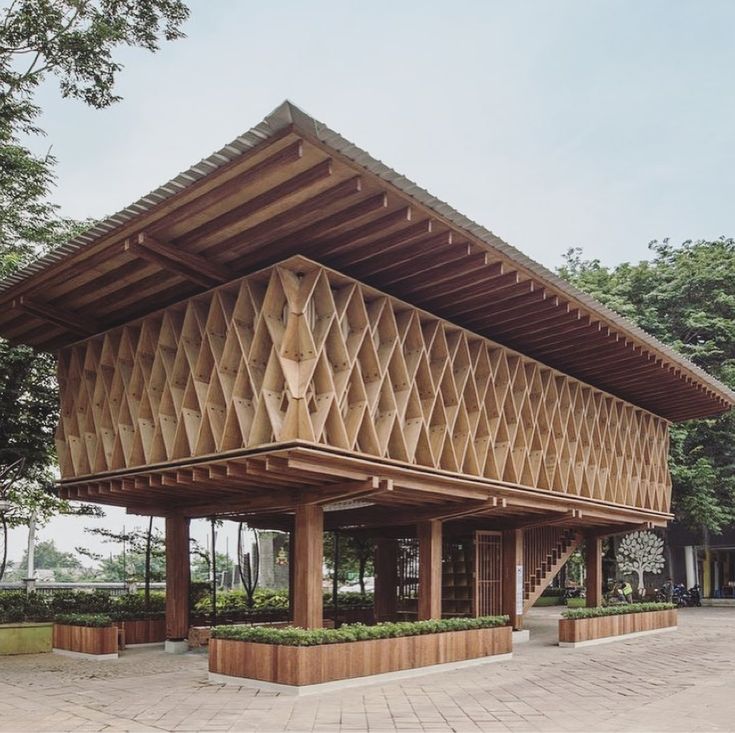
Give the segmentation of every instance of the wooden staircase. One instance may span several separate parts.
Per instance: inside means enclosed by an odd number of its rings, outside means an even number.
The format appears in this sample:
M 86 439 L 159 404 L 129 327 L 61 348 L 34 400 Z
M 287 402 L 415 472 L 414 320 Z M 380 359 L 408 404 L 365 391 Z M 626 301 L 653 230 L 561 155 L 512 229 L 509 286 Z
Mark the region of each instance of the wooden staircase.
M 528 611 L 548 586 L 583 540 L 581 534 L 569 528 L 555 527 L 538 527 L 526 530 L 524 534 L 524 613 Z

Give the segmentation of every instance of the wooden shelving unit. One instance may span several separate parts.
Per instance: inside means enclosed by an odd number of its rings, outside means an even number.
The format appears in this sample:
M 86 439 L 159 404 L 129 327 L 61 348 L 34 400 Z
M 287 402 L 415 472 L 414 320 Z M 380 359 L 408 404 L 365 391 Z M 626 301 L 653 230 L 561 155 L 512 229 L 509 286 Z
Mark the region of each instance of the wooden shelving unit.
M 443 547 L 442 576 L 442 613 L 443 617 L 464 616 L 471 616 L 473 611 L 474 565 L 474 547 L 472 537 L 458 539 L 446 540 Z

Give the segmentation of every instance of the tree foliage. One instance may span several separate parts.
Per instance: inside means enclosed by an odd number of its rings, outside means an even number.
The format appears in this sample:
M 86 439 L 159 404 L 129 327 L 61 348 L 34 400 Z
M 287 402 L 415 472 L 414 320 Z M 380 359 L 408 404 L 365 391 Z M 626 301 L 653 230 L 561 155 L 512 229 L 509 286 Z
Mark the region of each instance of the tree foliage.
M 13 0 L 0 14 L 0 243 L 0 255 L 10 252 L 23 259 L 36 254 L 35 244 L 62 237 L 66 223 L 57 217 L 56 208 L 46 199 L 54 180 L 54 159 L 51 154 L 35 155 L 24 143 L 31 137 L 44 134 L 37 123 L 41 110 L 35 101 L 35 95 L 44 79 L 52 78 L 57 81 L 62 96 L 79 99 L 95 108 L 105 108 L 121 99 L 115 92 L 116 77 L 122 68 L 114 53 L 123 47 L 136 47 L 156 52 L 162 40 L 173 40 L 183 36 L 181 26 L 188 16 L 188 9 L 181 0 Z
M 37 124 L 41 111 L 34 97 L 44 79 L 56 79 L 62 95 L 78 99 L 95 108 L 104 108 L 119 100 L 114 86 L 121 67 L 115 53 L 126 46 L 156 51 L 161 41 L 179 38 L 189 10 L 181 0 L 13 0 L 0 10 L 0 279 L 64 242 L 90 224 L 62 218 L 48 197 L 54 182 L 54 157 L 49 153 L 37 155 L 28 147 L 33 139 L 44 134 Z M 27 523 L 34 514 L 41 522 L 57 511 L 69 511 L 68 505 L 55 499 L 48 490 L 53 478 L 51 471 L 54 462 L 53 433 L 58 407 L 53 357 L 22 346 L 13 347 L 0 338 L 0 466 L 21 457 L 25 460 L 22 480 L 15 482 L 7 497 L 14 504 L 14 511 L 6 516 L 11 527 Z
M 607 268 L 597 260 L 583 260 L 581 250 L 569 250 L 560 275 L 672 347 L 732 388 L 735 384 L 735 239 L 722 238 L 714 241 L 688 241 L 676 247 L 667 240 L 651 242 L 652 259 L 635 264 L 627 263 Z M 693 527 L 718 532 L 735 520 L 735 417 L 731 411 L 721 416 L 672 425 L 670 466 L 673 484 L 673 508 L 678 518 Z

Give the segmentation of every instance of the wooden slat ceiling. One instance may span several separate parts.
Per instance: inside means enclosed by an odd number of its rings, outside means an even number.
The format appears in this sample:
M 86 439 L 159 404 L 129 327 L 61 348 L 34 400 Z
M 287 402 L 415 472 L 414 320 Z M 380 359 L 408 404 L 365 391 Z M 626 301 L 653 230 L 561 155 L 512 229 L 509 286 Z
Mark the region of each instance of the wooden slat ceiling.
M 572 297 L 548 277 L 544 277 L 443 214 L 443 206 L 430 206 L 328 145 L 311 130 L 291 122 L 248 151 L 159 203 L 154 204 L 107 234 L 0 290 L 0 334 L 11 341 L 50 351 L 84 337 L 124 323 L 226 281 L 300 253 L 514 349 L 673 421 L 721 413 L 732 406 L 735 394 L 636 329 L 612 321 L 602 307 L 592 308 L 586 296 Z

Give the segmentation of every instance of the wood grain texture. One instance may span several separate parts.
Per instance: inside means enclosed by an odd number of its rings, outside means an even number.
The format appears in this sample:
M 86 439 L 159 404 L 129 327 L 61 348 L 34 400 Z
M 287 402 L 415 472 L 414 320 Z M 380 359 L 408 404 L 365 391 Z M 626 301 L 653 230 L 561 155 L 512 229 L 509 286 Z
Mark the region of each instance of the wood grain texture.
M 116 626 L 124 631 L 125 645 L 144 644 L 162 642 L 166 641 L 166 623 L 165 619 L 141 619 L 137 620 L 128 620 L 115 622 Z
M 88 654 L 114 654 L 118 652 L 118 626 L 103 627 L 99 628 L 54 624 L 53 631 L 53 648 Z
M 294 522 L 294 532 L 293 617 L 294 625 L 303 628 L 317 628 L 323 626 L 323 591 L 322 587 L 323 571 L 323 510 L 321 506 L 309 504 L 296 507 Z
M 522 629 L 523 613 L 518 613 L 519 603 L 523 603 L 522 594 L 524 589 L 518 587 L 517 578 L 517 566 L 523 567 L 524 559 L 524 530 L 520 529 L 503 530 L 501 537 L 502 545 L 502 613 L 508 616 L 513 629 Z
M 597 607 L 602 605 L 603 584 L 602 563 L 602 538 L 596 535 L 589 533 L 585 538 L 586 585 L 586 607 Z
M 209 672 L 298 686 L 366 676 L 508 653 L 512 651 L 512 638 L 510 626 L 490 629 L 470 630 L 417 636 L 324 645 L 312 647 L 291 647 L 218 639 L 211 640 L 209 647 Z
M 442 618 L 442 523 L 436 519 L 418 523 L 417 530 L 419 549 L 418 619 L 423 620 L 438 619 Z
M 189 520 L 183 517 L 171 516 L 165 519 L 166 583 L 166 639 L 173 640 L 181 640 L 187 638 L 189 625 L 190 550 L 189 543 Z
M 585 619 L 559 619 L 559 642 L 579 642 L 676 626 L 677 622 L 677 609 L 624 614 Z
M 125 326 L 64 349 L 59 358 L 61 415 L 56 445 L 64 479 L 297 440 L 329 446 L 373 458 L 387 458 L 418 466 L 657 511 L 669 511 L 670 483 L 667 464 L 668 430 L 665 420 L 501 346 L 299 257 L 255 275 L 240 279 Z

